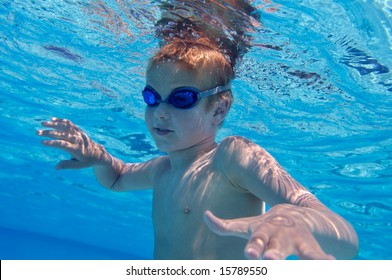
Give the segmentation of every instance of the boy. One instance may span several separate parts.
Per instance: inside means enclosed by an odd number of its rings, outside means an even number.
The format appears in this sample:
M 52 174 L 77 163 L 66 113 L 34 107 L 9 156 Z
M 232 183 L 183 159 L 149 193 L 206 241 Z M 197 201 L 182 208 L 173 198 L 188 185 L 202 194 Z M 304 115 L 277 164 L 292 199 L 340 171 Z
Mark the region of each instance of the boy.
M 158 51 L 147 66 L 146 87 L 142 92 L 146 104 L 145 119 L 147 127 L 159 149 L 168 154 L 142 163 L 125 163 L 109 154 L 102 146 L 95 143 L 70 121 L 56 118 L 49 122 L 43 122 L 44 126 L 53 129 L 37 131 L 38 135 L 55 139 L 42 141 L 47 146 L 63 149 L 72 155 L 72 159 L 60 162 L 56 169 L 93 167 L 97 180 L 104 186 L 114 191 L 124 191 L 153 188 L 153 220 L 155 240 L 154 258 L 159 259 L 275 259 L 284 259 L 293 254 L 303 259 L 353 258 L 357 253 L 358 243 L 355 231 L 345 220 L 328 209 L 280 167 L 273 157 L 257 145 L 242 137 L 228 137 L 219 144 L 215 143 L 215 136 L 229 109 L 232 101 L 230 86 L 233 74 L 231 65 L 218 49 L 203 39 L 192 41 L 176 39 Z M 271 207 L 265 214 L 261 213 L 262 200 Z

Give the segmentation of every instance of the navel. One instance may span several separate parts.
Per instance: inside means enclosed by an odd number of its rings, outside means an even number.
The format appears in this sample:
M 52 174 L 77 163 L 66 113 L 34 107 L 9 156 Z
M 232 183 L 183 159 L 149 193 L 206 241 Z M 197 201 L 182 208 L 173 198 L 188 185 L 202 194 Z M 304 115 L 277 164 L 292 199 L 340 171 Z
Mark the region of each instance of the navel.
M 191 210 L 190 208 L 186 207 L 183 209 L 184 214 L 190 214 Z

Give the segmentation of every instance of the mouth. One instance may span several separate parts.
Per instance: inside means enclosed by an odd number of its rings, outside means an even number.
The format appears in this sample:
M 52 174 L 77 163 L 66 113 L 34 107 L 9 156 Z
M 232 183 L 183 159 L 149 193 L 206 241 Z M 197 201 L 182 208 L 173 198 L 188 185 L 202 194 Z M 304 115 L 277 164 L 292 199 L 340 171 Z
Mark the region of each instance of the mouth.
M 154 130 L 156 134 L 161 135 L 166 135 L 174 131 L 171 130 L 160 128 L 155 127 Z

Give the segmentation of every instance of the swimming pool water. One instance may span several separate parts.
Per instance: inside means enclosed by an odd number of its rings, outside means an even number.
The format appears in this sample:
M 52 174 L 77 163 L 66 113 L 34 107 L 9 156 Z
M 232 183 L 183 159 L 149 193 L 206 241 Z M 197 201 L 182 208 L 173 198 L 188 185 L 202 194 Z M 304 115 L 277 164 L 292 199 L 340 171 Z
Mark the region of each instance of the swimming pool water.
M 126 161 L 143 161 L 159 154 L 143 123 L 144 107 L 140 94 L 144 81 L 144 69 L 147 59 L 158 47 L 152 32 L 153 22 L 160 17 L 157 1 L 86 1 L 2 0 L 0 4 L 0 151 L 0 259 L 152 259 L 153 241 L 151 218 L 151 192 L 112 193 L 99 186 L 90 170 L 54 171 L 57 160 L 67 158 L 66 154 L 43 147 L 35 133 L 41 122 L 53 116 L 71 119 L 115 155 Z M 261 25 L 251 31 L 254 46 L 238 65 L 238 75 L 233 84 L 235 103 L 218 138 L 236 134 L 246 136 L 267 149 L 293 176 L 312 191 L 324 203 L 352 223 L 360 237 L 360 252 L 357 259 L 391 259 L 392 197 L 391 171 L 392 161 L 392 80 L 391 31 L 392 5 L 390 1 L 266 1 L 251 1 L 261 15 Z

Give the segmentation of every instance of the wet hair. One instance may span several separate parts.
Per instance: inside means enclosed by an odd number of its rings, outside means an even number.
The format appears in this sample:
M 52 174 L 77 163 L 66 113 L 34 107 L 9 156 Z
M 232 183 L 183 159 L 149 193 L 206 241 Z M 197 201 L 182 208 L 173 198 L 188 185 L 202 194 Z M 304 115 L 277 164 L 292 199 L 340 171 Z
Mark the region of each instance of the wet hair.
M 252 29 L 254 21 L 259 21 L 259 15 L 256 8 L 251 5 L 248 0 L 204 0 L 182 1 L 171 0 L 173 1 L 161 3 L 161 9 L 163 13 L 163 17 L 156 23 L 156 36 L 159 40 L 161 47 L 175 39 L 190 40 L 195 40 L 203 38 L 209 41 L 209 44 L 215 45 L 226 58 L 234 70 L 237 62 L 251 47 L 251 36 L 247 33 Z
M 221 86 L 230 83 L 234 76 L 233 69 L 231 65 L 226 58 L 215 45 L 211 44 L 206 38 L 195 40 L 187 40 L 175 39 L 158 50 L 158 51 L 150 60 L 147 67 L 147 73 L 151 68 L 163 63 L 168 62 L 179 63 L 190 71 L 195 73 L 195 76 L 199 76 L 203 71 L 209 71 L 213 85 L 210 87 Z M 222 99 L 226 99 L 231 106 L 233 99 L 231 90 L 227 90 L 227 91 L 214 95 L 208 97 L 206 110 L 210 110 L 215 101 Z

